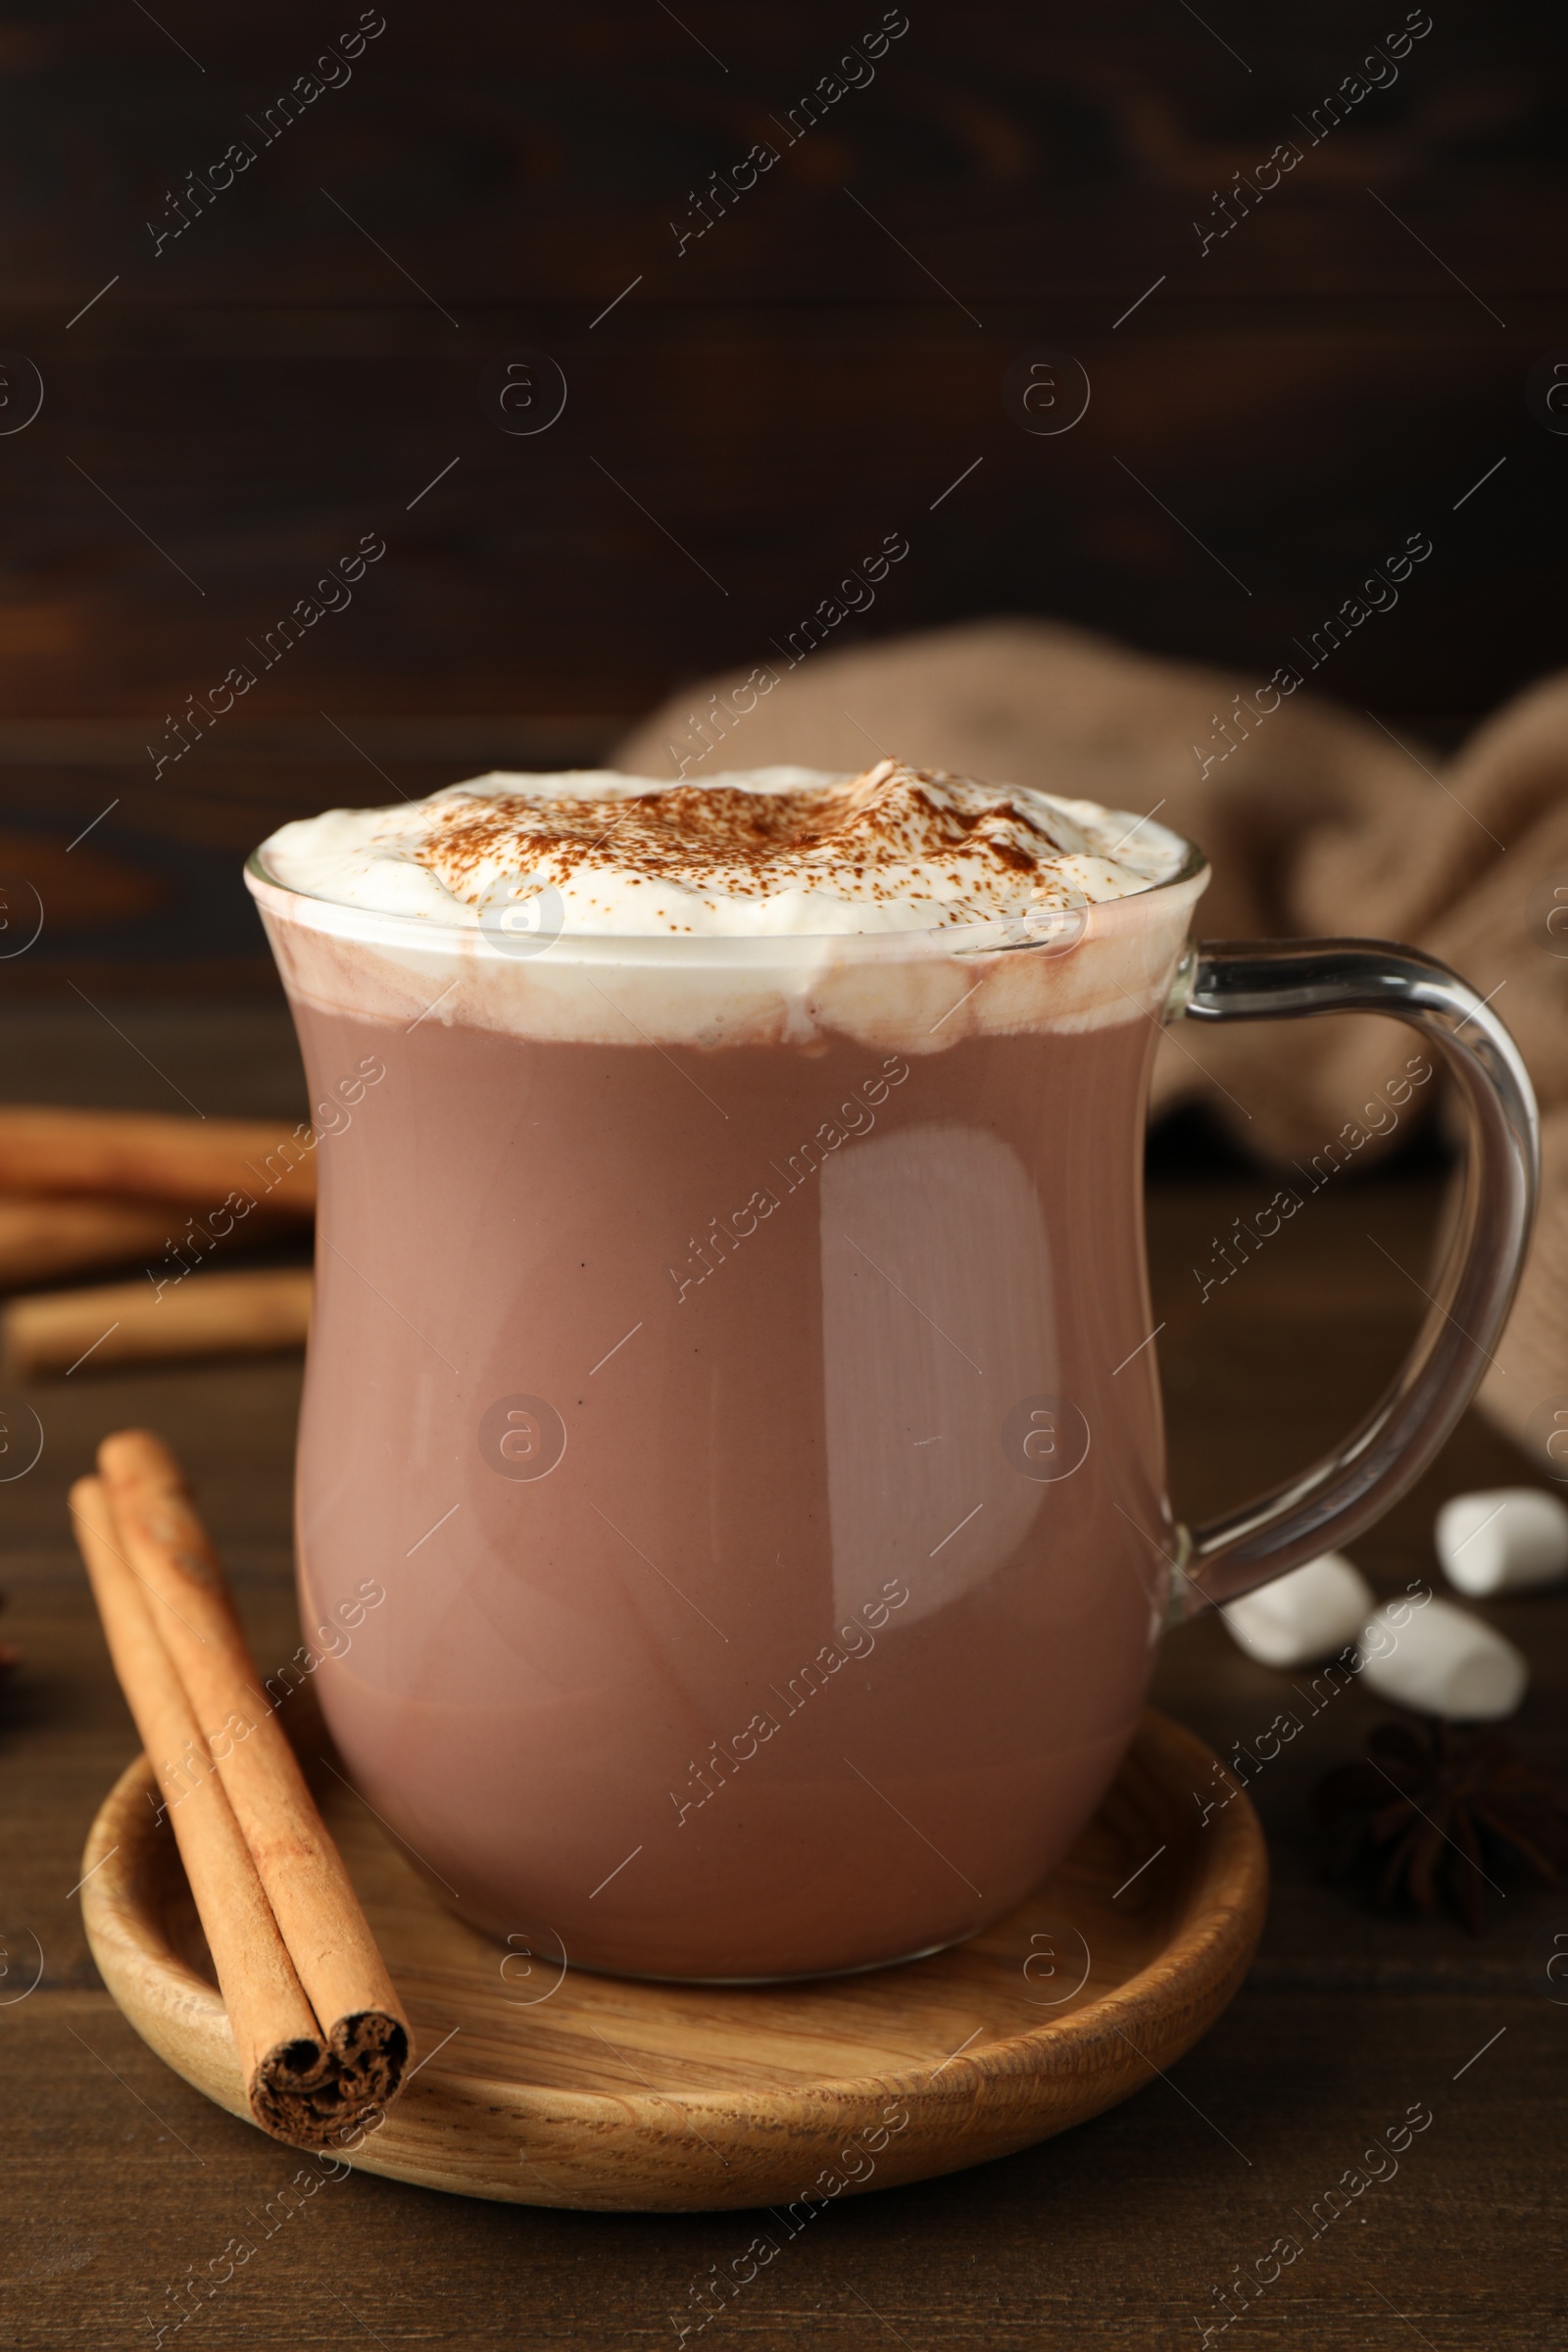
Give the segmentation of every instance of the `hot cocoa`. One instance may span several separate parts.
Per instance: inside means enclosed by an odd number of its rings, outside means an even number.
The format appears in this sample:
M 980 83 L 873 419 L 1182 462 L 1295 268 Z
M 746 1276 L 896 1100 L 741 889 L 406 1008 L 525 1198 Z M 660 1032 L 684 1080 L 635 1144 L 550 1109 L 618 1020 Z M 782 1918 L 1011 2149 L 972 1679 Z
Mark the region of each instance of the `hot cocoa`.
M 373 1571 L 387 1599 L 317 1681 L 346 1770 L 452 1904 L 525 1954 L 534 1988 L 564 1964 L 670 1977 L 744 1979 L 877 1965 L 973 1934 L 1014 1904 L 1068 1846 L 1113 1775 L 1141 1705 L 1173 1553 L 1141 1233 L 1140 1154 L 1148 1068 L 1197 882 L 1172 836 L 1110 813 L 885 766 L 858 780 L 772 776 L 671 789 L 623 779 L 494 779 L 432 803 L 286 828 L 252 869 L 297 1017 L 315 1099 L 372 1055 L 387 1076 L 320 1155 L 320 1245 L 300 1453 L 299 1576 L 309 1624 Z

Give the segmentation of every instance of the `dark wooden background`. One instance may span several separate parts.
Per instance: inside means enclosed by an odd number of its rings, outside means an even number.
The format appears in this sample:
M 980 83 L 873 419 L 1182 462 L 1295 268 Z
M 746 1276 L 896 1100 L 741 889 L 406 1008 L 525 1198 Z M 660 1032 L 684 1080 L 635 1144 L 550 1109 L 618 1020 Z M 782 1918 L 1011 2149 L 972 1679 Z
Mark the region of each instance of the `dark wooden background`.
M 1225 0 L 909 6 L 908 33 L 706 237 L 675 256 L 690 190 L 742 157 L 883 13 L 653 0 L 554 9 L 385 0 L 385 32 L 158 256 L 146 225 L 357 19 L 360 7 L 16 0 L 0 27 L 0 348 L 41 371 L 42 412 L 20 431 L 27 370 L 0 358 L 0 893 L 39 892 L 43 935 L 0 969 L 8 1096 L 172 1106 L 162 1071 L 209 1111 L 291 1112 L 299 1074 L 280 1006 L 220 1003 L 275 987 L 237 874 L 242 854 L 285 816 L 425 790 L 486 766 L 596 759 L 660 695 L 720 662 L 762 658 L 891 529 L 911 551 L 842 643 L 992 611 L 1051 613 L 1261 678 L 1413 530 L 1435 543 L 1409 593 L 1336 655 L 1335 691 L 1443 741 L 1564 655 L 1560 561 L 1568 449 L 1526 407 L 1526 375 L 1568 341 L 1564 40 L 1546 0 L 1432 0 L 1432 31 L 1205 259 L 1193 227 L 1406 17 L 1406 4 L 1258 11 Z M 1563 1922 L 1563 1895 L 1510 1879 L 1490 1936 L 1369 1917 L 1313 1879 L 1306 1788 L 1382 1711 L 1360 1690 L 1259 1789 L 1277 1881 L 1270 1930 L 1248 1991 L 1170 2082 L 1068 2138 L 958 2180 L 858 2202 L 729 2341 L 1151 2347 L 1192 2340 L 1212 2294 L 1412 2096 L 1440 2105 L 1439 2128 L 1364 2227 L 1248 2323 L 1255 2344 L 1561 2344 L 1561 2017 L 1530 1976 L 1532 1936 Z M 36 1997 L 2 2007 L 0 2340 L 35 2347 L 150 2341 L 167 2293 L 282 2177 L 267 2143 L 167 2076 L 98 1987 L 69 1897 L 87 1822 L 130 1745 L 66 1539 L 62 1492 L 106 1427 L 142 1418 L 166 1427 L 201 1480 L 265 1656 L 292 1643 L 287 1495 L 298 1371 L 279 1363 L 74 1381 L 44 1395 L 46 1465 L 13 1504 L 3 1634 L 27 1653 L 0 1719 L 0 1929 L 32 1926 L 48 1961 Z M 1440 1204 L 1434 1176 L 1352 1187 L 1200 1317 L 1189 1267 L 1256 1189 L 1168 1132 L 1152 1223 L 1178 1501 L 1228 1504 L 1334 1438 L 1405 1342 L 1410 1304 L 1363 1235 L 1418 1251 Z M 743 2242 L 730 2221 L 521 2215 L 357 2179 L 333 2224 L 300 2239 L 205 2323 L 212 2344 L 649 2345 L 702 2270 Z M 150 745 L 368 531 L 389 552 L 192 752 L 155 777 Z M 1206 1622 L 1168 1645 L 1158 1695 L 1221 1747 L 1268 1720 L 1277 1684 Z M 1472 1416 L 1418 1492 L 1357 1552 L 1381 1590 L 1433 1570 L 1430 1518 L 1444 1493 L 1535 1474 Z M 1084 420 L 1056 438 L 1026 435 L 1002 404 L 1007 367 L 1043 345 L 1075 353 L 1094 386 Z M 1536 1668 L 1520 1743 L 1562 1760 L 1562 1593 L 1493 1611 Z M 569 396 L 548 432 L 507 436 L 479 405 L 481 370 L 519 349 L 553 355 Z
M 1267 13 L 1142 0 L 1111 7 L 921 5 L 878 65 L 684 256 L 670 228 L 710 172 L 732 167 L 883 15 L 878 5 L 740 11 L 641 0 L 562 10 L 387 0 L 385 31 L 270 146 L 251 124 L 360 13 L 289 4 L 215 12 L 184 0 L 20 0 L 0 40 L 5 215 L 0 344 L 41 371 L 42 413 L 0 445 L 0 871 L 40 891 L 47 916 L 37 948 L 4 967 L 8 993 L 271 985 L 236 872 L 239 856 L 285 814 L 429 788 L 481 767 L 594 758 L 660 694 L 718 662 L 762 657 L 890 529 L 912 550 L 840 643 L 983 612 L 1052 612 L 1262 677 L 1412 529 L 1435 549 L 1396 612 L 1369 622 L 1336 660 L 1340 694 L 1449 732 L 1562 657 L 1556 560 L 1568 451 L 1526 408 L 1527 371 L 1567 340 L 1563 38 L 1544 0 L 1444 0 L 1400 68 L 1203 257 L 1214 190 L 1254 170 L 1407 14 L 1401 3 Z M 368 530 L 388 555 L 189 755 L 155 780 L 148 747 Z M 1055 438 L 1025 434 L 1002 404 L 1006 367 L 1044 345 L 1075 353 L 1094 386 L 1083 422 Z M 561 420 L 533 437 L 501 432 L 477 396 L 485 363 L 519 348 L 553 355 L 569 386 Z M 260 151 L 252 167 L 156 253 L 148 224 L 238 136 Z

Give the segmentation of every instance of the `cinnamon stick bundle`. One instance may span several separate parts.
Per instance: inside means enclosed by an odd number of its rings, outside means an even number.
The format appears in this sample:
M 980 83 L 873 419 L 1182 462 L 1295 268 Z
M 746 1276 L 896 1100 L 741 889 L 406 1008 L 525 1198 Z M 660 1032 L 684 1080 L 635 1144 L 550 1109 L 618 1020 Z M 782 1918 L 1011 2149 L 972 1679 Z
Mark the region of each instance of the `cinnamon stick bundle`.
M 215 1553 L 173 1457 L 154 1435 L 132 1431 L 107 1439 L 99 1450 L 99 1478 L 80 1481 L 71 1495 L 80 1543 L 120 1678 L 150 1760 L 197 1779 L 169 1810 L 229 2012 L 253 2115 L 264 2128 L 296 2144 L 324 2147 L 397 2094 L 410 2049 L 409 2024 L 348 1877 L 289 1744 L 259 1690 L 260 1679 Z
M 306 1268 L 271 1268 L 224 1274 L 197 1273 L 157 1297 L 145 1282 L 15 1298 L 0 1309 L 0 1376 L 18 1381 L 66 1373 L 81 1362 L 83 1373 L 128 1364 L 266 1351 L 302 1346 L 309 1332 L 313 1275 Z
M 324 2066 L 318 2027 L 284 1945 L 227 1799 L 210 1767 L 207 1775 L 169 1803 L 172 1827 L 230 2018 L 252 2112 L 267 2129 L 289 2139 L 297 2136 L 295 2110 L 303 2093 L 308 2102 Z M 102 1484 L 83 1478 L 71 1490 L 71 1507 L 116 1671 L 149 1759 L 165 1759 L 159 1774 L 193 1775 L 203 1768 L 190 1761 L 205 1749 L 193 1712 L 152 1623 L 138 1584 L 122 1554 Z
M 312 1214 L 316 1196 L 315 1152 L 276 1122 L 5 1104 L 0 1107 L 0 1193 L 30 1195 L 100 1195 L 149 1199 L 197 1211 L 216 1209 L 232 1190 L 298 1217 Z

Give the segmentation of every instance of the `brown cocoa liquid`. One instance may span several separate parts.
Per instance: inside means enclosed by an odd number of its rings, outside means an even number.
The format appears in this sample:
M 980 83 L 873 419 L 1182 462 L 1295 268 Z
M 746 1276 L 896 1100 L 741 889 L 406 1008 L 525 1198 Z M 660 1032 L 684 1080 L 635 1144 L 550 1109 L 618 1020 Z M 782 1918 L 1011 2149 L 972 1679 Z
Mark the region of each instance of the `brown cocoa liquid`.
M 352 1072 L 384 1068 L 318 1151 L 321 1221 L 300 1456 L 299 1557 L 306 1639 L 369 1578 L 386 1593 L 315 1678 L 348 1773 L 454 1908 L 505 1937 L 540 1986 L 552 1962 L 649 1976 L 744 1979 L 871 1966 L 970 1936 L 1014 1905 L 1064 1853 L 1114 1775 L 1143 1698 L 1172 1544 L 1142 1236 L 1141 1141 L 1153 1024 L 1140 1017 L 1082 1033 L 976 1037 L 908 1059 L 856 1043 L 702 1051 L 543 1042 L 427 1019 L 411 1029 L 295 1004 L 315 1101 L 339 1101 Z

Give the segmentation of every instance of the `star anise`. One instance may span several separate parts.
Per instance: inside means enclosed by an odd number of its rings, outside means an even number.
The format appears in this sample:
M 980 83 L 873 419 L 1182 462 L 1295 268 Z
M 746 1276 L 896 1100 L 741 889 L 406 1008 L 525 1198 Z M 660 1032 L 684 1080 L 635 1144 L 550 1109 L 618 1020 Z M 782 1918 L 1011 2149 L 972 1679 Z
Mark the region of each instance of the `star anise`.
M 1485 1888 L 1504 1857 L 1518 1858 L 1543 1882 L 1557 1885 L 1568 1871 L 1568 1791 L 1560 1781 L 1533 1766 L 1501 1733 L 1456 1730 L 1442 1723 L 1421 1729 L 1391 1721 L 1378 1726 L 1368 1738 L 1366 1759 L 1331 1770 L 1317 1785 L 1312 1797 L 1326 1876 L 1367 1884 L 1379 1910 L 1393 1910 L 1402 1899 L 1429 1916 L 1444 1896 L 1470 1932 L 1479 1935 L 1485 1927 Z

